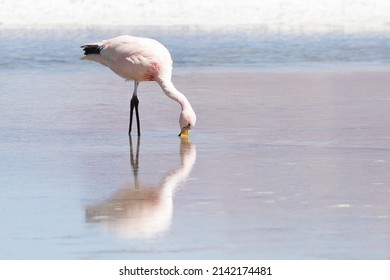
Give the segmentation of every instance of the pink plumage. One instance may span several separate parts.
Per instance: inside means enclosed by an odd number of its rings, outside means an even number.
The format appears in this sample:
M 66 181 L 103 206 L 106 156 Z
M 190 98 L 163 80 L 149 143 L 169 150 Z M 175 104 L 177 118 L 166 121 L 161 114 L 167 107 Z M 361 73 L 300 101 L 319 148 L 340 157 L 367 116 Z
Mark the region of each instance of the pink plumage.
M 140 127 L 138 111 L 138 103 L 137 90 L 139 82 L 146 81 L 154 81 L 158 83 L 166 95 L 180 104 L 182 110 L 180 115 L 179 122 L 181 131 L 179 136 L 188 136 L 189 132 L 194 126 L 196 122 L 196 116 L 187 98 L 175 88 L 171 80 L 172 72 L 172 60 L 169 51 L 160 43 L 153 39 L 123 35 L 118 37 L 91 44 L 86 44 L 82 46 L 85 56 L 81 59 L 95 61 L 109 68 L 118 75 L 127 80 L 134 80 L 135 82 L 133 95 L 130 104 L 130 116 L 129 135 L 131 131 L 133 111 L 134 108 L 136 112 L 138 135 L 140 135 Z

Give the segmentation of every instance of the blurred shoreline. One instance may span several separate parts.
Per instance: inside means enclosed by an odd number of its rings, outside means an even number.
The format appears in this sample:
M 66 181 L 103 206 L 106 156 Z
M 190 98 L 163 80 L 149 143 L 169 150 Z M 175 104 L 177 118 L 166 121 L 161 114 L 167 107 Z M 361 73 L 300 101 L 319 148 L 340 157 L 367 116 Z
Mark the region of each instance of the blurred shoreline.
M 173 26 L 177 25 L 200 26 L 204 28 L 217 28 L 229 26 L 261 26 L 265 31 L 278 32 L 319 32 L 338 31 L 350 33 L 386 31 L 390 30 L 388 18 L 390 11 L 390 3 L 385 0 L 361 0 L 357 1 L 345 0 L 247 0 L 238 1 L 232 0 L 207 0 L 191 1 L 167 0 L 163 1 L 125 0 L 120 0 L 109 2 L 102 0 L 79 0 L 75 1 L 61 0 L 54 1 L 44 0 L 33 2 L 29 0 L 6 0 L 0 2 L 0 26 L 7 27 L 52 27 L 115 26 Z

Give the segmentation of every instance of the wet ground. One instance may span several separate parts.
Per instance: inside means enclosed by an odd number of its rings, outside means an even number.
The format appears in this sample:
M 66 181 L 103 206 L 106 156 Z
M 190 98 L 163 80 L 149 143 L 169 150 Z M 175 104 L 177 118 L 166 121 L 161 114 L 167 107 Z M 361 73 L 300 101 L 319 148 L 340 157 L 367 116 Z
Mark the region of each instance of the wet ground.
M 165 96 L 155 83 L 142 83 L 139 89 L 142 136 L 127 137 L 129 101 L 133 84 L 122 80 L 108 71 L 88 71 L 92 64 L 72 72 L 10 71 L 1 76 L 0 117 L 0 223 L 0 259 L 390 259 L 390 125 L 390 106 L 388 69 L 357 69 L 294 71 L 242 71 L 231 69 L 224 71 L 211 71 L 176 70 L 173 81 L 191 102 L 198 116 L 197 126 L 193 130 L 189 141 L 181 141 L 178 135 L 179 106 Z

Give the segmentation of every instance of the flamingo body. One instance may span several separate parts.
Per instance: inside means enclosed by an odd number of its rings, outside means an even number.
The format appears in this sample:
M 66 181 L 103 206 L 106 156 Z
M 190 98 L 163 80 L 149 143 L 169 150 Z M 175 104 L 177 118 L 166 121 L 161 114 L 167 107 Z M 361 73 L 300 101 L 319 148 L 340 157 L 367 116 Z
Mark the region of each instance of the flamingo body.
M 160 43 L 153 39 L 124 35 L 99 42 L 81 46 L 84 50 L 84 57 L 81 59 L 94 61 L 106 66 L 121 77 L 127 80 L 134 80 L 135 84 L 133 96 L 131 102 L 129 134 L 131 131 L 132 115 L 133 109 L 135 106 L 137 118 L 138 132 L 140 134 L 138 111 L 138 105 L 137 90 L 139 82 L 148 81 L 154 81 L 158 83 L 167 96 L 179 103 L 182 109 L 179 121 L 181 132 L 178 136 L 187 136 L 189 132 L 195 124 L 196 120 L 196 116 L 187 98 L 175 88 L 171 81 L 172 71 L 172 60 L 169 51 Z

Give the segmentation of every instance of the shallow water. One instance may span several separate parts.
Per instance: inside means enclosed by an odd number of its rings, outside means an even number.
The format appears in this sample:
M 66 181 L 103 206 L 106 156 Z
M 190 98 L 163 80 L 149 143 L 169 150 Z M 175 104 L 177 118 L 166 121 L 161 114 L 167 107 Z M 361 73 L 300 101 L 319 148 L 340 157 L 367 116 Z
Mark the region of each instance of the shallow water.
M 51 28 L 43 29 L 0 29 L 0 70 L 7 70 L 16 69 L 20 71 L 38 69 L 45 71 L 52 69 L 56 71 L 75 71 L 74 67 L 84 67 L 74 61 L 81 57 L 80 44 L 94 42 L 124 34 L 155 38 L 167 46 L 172 55 L 175 67 L 191 69 L 226 68 L 262 68 L 260 69 L 310 67 L 371 66 L 389 66 L 390 62 L 389 48 L 390 44 L 390 32 L 374 32 L 346 33 L 339 31 L 319 33 L 285 32 L 271 32 L 259 26 L 239 27 L 230 27 L 223 29 L 211 29 L 182 26 L 172 27 L 157 27 L 128 26 L 130 27 L 59 29 Z M 97 67 L 89 71 L 101 71 Z
M 49 53 L 44 59 L 39 48 L 31 48 L 32 53 L 24 55 L 31 60 L 23 62 L 18 55 L 2 59 L 1 73 L 0 120 L 0 223 L 0 259 L 390 259 L 390 174 L 390 129 L 388 123 L 390 108 L 388 70 L 318 70 L 306 71 L 266 70 L 238 71 L 232 68 L 197 71 L 192 68 L 179 66 L 175 71 L 174 82 L 188 97 L 198 115 L 198 122 L 188 143 L 177 138 L 179 106 L 166 98 L 156 84 L 146 83 L 140 84 L 141 139 L 127 137 L 129 99 L 133 84 L 123 81 L 99 65 L 76 61 L 69 63 L 76 53 L 58 48 L 64 55 L 56 62 Z M 38 40 L 27 41 L 40 46 L 46 45 Z

